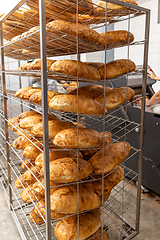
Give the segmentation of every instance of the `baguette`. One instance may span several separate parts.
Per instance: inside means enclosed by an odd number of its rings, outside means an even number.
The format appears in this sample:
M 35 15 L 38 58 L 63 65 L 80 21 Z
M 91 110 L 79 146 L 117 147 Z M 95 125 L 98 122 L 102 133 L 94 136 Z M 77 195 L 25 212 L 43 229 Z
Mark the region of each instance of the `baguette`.
M 133 61 L 125 59 L 118 59 L 120 60 L 115 60 L 107 63 L 106 66 L 106 79 L 109 79 L 114 78 L 123 74 L 126 74 L 128 72 L 134 71 L 136 67 L 135 63 Z M 99 70 L 101 77 L 101 79 L 105 79 L 105 67 L 101 67 L 97 70 Z
M 97 194 L 93 191 L 81 186 L 80 187 L 78 190 L 78 196 L 77 193 L 77 185 L 73 185 L 69 186 L 66 186 L 59 189 L 54 192 L 51 196 L 51 210 L 60 213 L 69 214 L 76 213 L 96 208 L 100 206 L 100 199 Z
M 69 182 L 78 181 L 78 177 L 79 175 L 79 180 L 88 177 L 92 172 L 92 168 L 90 163 L 82 159 L 79 159 L 78 164 L 79 174 L 77 174 L 77 159 L 67 158 L 62 158 L 60 159 L 55 160 L 51 162 L 50 163 L 50 181 L 58 183 L 65 183 Z M 44 177 L 44 169 L 43 167 L 40 171 L 41 178 L 42 177 Z
M 63 148 L 73 149 L 78 147 L 81 148 L 83 149 L 92 148 L 101 144 L 102 144 L 103 140 L 100 133 L 95 130 L 86 128 L 79 128 L 78 133 L 78 146 L 77 145 L 77 128 L 71 128 L 62 131 L 58 133 L 57 134 L 52 142 L 56 145 Z
M 48 126 L 49 138 L 54 138 L 58 132 L 62 131 L 62 130 L 70 128 L 75 127 L 74 124 L 68 122 L 64 122 L 59 120 L 52 120 L 54 121 L 50 120 L 52 121 L 48 121 Z M 31 130 L 33 134 L 39 137 L 43 137 L 43 126 L 42 122 L 37 124 L 31 129 Z
M 63 94 L 65 95 L 58 95 L 52 98 L 50 102 L 49 103 L 49 107 L 59 111 L 70 112 L 77 113 L 77 96 L 75 95 Z M 96 101 L 95 100 L 80 96 L 79 98 L 78 96 L 78 112 L 79 114 L 96 115 L 102 115 L 104 114 L 104 110 L 103 105 Z M 107 114 L 107 110 L 105 110 L 105 114 Z
M 55 227 L 54 232 L 58 240 L 75 240 L 79 239 L 80 240 L 84 240 L 89 237 L 96 232 L 99 228 L 101 224 L 100 214 L 99 209 L 97 209 L 89 212 L 81 213 L 77 219 L 77 215 L 65 218 L 61 220 L 57 223 Z M 79 221 L 79 232 L 78 229 L 77 230 L 78 222 L 76 221 Z
M 130 32 L 123 30 L 119 30 L 117 31 L 110 31 L 106 33 L 106 42 L 107 48 L 112 48 L 126 45 L 134 41 L 134 35 Z M 101 35 L 103 38 L 103 43 L 102 43 L 105 47 L 105 33 L 101 33 Z
M 107 110 L 110 110 L 115 108 L 119 106 L 127 101 L 129 101 L 135 94 L 134 90 L 129 87 L 120 87 L 111 90 L 107 92 L 106 91 L 105 98 L 105 106 Z M 99 103 L 103 105 L 104 103 L 104 94 L 103 94 L 96 98 L 96 99 Z
M 106 147 L 104 150 L 102 149 L 99 151 L 89 159 L 89 163 L 91 164 L 93 168 L 93 172 L 97 174 L 102 174 L 103 170 L 103 166 L 104 168 L 104 174 L 106 174 L 111 171 L 127 157 L 131 149 L 131 147 L 129 143 L 125 142 L 117 142 Z M 103 150 L 104 152 L 104 160 L 103 158 Z M 104 161 L 104 164 L 103 162 Z
M 42 103 L 42 91 L 38 91 L 40 92 L 37 92 L 31 95 L 31 97 L 29 99 L 30 103 L 31 102 L 37 103 L 41 105 Z M 57 92 L 51 91 L 47 91 L 48 100 L 48 104 L 52 98 L 57 95 L 61 95 L 62 94 Z
M 58 150 L 54 151 L 55 150 L 49 152 L 49 162 L 51 162 L 57 159 L 69 157 L 70 158 L 74 157 L 75 159 L 77 156 L 77 151 L 71 150 L 73 151 L 66 151 L 62 150 L 56 151 Z M 40 153 L 36 159 L 35 161 L 35 165 L 38 167 L 44 167 L 44 154 L 42 153 Z M 78 152 L 79 158 L 83 158 L 82 154 L 80 153 L 82 152 Z
M 83 25 L 83 24 L 78 23 L 78 33 L 77 32 L 77 24 L 61 20 L 55 20 L 53 21 L 48 23 L 47 26 L 47 31 L 52 32 L 58 35 L 62 35 L 62 33 L 64 33 L 70 35 L 74 37 L 77 37 L 77 33 L 78 35 L 78 39 L 81 40 L 85 41 L 91 44 L 97 45 L 101 45 L 103 38 L 99 33 L 92 29 L 88 27 Z

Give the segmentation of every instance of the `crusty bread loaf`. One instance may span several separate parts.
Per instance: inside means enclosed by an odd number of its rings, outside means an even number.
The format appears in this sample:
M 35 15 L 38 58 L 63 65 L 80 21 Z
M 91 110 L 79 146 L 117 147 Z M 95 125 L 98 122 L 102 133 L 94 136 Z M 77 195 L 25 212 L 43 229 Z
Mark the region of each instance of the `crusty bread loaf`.
M 30 96 L 37 92 L 41 91 L 41 88 L 33 88 L 35 89 L 31 89 L 23 91 L 19 97 L 26 99 L 28 99 L 29 101 Z
M 40 224 L 39 225 L 43 223 L 44 223 L 43 217 L 45 220 L 45 212 L 46 214 L 45 207 L 45 202 L 46 201 L 42 200 L 40 201 L 36 204 L 36 207 L 34 207 L 29 216 L 31 221 L 32 222 L 36 224 Z M 51 211 L 51 220 L 54 220 L 62 218 L 66 216 L 66 215 L 54 212 L 55 211 Z
M 63 94 L 65 95 L 58 95 L 52 98 L 50 102 L 49 103 L 49 107 L 59 111 L 69 112 L 73 112 L 76 113 L 77 111 L 77 96 L 75 95 Z M 79 114 L 96 115 L 103 115 L 104 113 L 104 109 L 103 105 L 102 105 L 96 101 L 95 100 L 80 96 L 79 98 L 78 96 L 78 110 Z M 105 109 L 105 114 L 107 114 L 107 112 Z
M 106 229 L 104 227 L 103 232 L 102 234 L 102 228 L 100 228 L 94 233 L 95 234 L 86 239 L 87 240 L 88 239 L 99 240 L 104 239 L 102 240 L 109 240 L 109 237 Z M 103 238 L 102 237 L 103 234 Z
M 72 151 L 59 150 L 58 152 L 58 150 L 54 151 L 55 150 L 49 152 L 49 162 L 51 162 L 57 159 L 69 157 L 69 158 L 73 158 L 71 157 L 76 158 L 77 156 L 77 151 L 72 150 Z M 42 153 L 40 153 L 36 159 L 35 161 L 35 165 L 38 167 L 44 167 L 44 154 Z M 82 152 L 78 152 L 79 157 L 82 158 L 83 158 L 82 154 L 80 153 Z
M 32 62 L 30 62 L 25 64 L 24 64 L 17 69 L 19 70 L 23 70 L 21 71 L 26 70 L 30 70 L 31 68 L 31 66 Z
M 26 171 L 21 175 L 19 176 L 15 182 L 15 186 L 18 188 L 22 188 L 23 186 L 25 187 L 37 181 L 36 178 L 39 178 L 39 168 L 33 167 L 31 169 Z
M 38 114 L 37 115 L 31 116 L 24 118 L 19 121 L 19 125 L 21 128 L 25 128 L 30 129 L 35 125 L 38 123 L 42 122 L 42 115 Z
M 86 128 L 79 128 L 78 133 L 78 147 L 86 149 L 87 148 L 92 148 L 101 144 L 102 144 L 103 140 L 101 134 L 95 130 Z M 52 142 L 56 145 L 63 148 L 68 148 L 72 149 L 77 148 L 77 128 L 73 128 L 71 129 L 67 129 L 62 131 L 58 133 L 57 134 Z
M 35 111 L 28 111 L 26 112 L 21 113 L 18 117 L 17 117 L 19 121 L 24 118 L 27 117 L 39 114 Z
M 42 104 L 42 91 L 38 91 L 40 92 L 37 92 L 32 95 L 31 96 L 29 99 L 30 102 L 34 102 L 40 104 Z M 57 92 L 51 91 L 47 91 L 48 99 L 48 104 L 52 98 L 57 95 L 61 95 L 62 94 Z
M 98 146 L 94 147 L 94 149 L 90 149 L 82 150 L 82 153 L 85 160 L 89 160 L 94 154 L 100 150 L 100 148 L 104 147 L 103 146 L 103 141 L 102 143 Z M 104 135 L 104 146 L 106 146 L 110 144 L 111 142 L 111 133 L 106 131 Z M 100 135 L 102 139 L 102 142 L 103 140 L 103 132 L 101 132 Z
M 115 31 L 110 31 L 106 33 L 106 44 L 107 48 L 112 48 L 125 45 L 130 43 L 134 41 L 134 35 L 130 32 L 123 30 L 119 30 Z M 103 43 L 102 43 L 105 47 L 105 33 L 101 33 L 101 35 L 103 38 Z
M 52 120 L 54 121 L 50 120 L 52 121 L 48 121 L 48 126 L 49 138 L 54 138 L 57 133 L 65 129 L 72 128 L 70 127 L 75 127 L 74 124 L 71 123 L 58 120 Z M 41 123 L 39 123 L 35 125 L 31 130 L 33 134 L 39 137 L 42 137 L 43 135 L 43 124 Z
M 54 231 L 55 234 L 58 239 L 59 240 L 75 240 L 79 239 L 80 240 L 84 240 L 96 232 L 99 228 L 101 224 L 100 215 L 99 210 L 97 209 L 89 212 L 81 213 L 79 216 L 79 218 L 77 218 L 77 215 L 65 218 L 59 221 L 56 225 Z M 78 224 L 77 221 L 79 221 L 79 232 L 77 228 Z
M 13 117 L 15 118 L 8 119 L 8 126 L 10 126 L 10 129 L 13 131 L 17 131 L 17 130 L 19 126 L 19 122 L 17 117 Z
M 93 171 L 97 174 L 102 174 L 103 168 L 104 165 L 104 175 L 112 170 L 127 157 L 131 149 L 131 147 L 129 143 L 127 142 L 116 142 L 118 143 L 114 143 L 106 147 L 104 150 L 102 149 L 92 156 L 89 161 L 91 164 L 93 168 Z M 103 159 L 103 150 L 104 152 L 104 160 Z M 104 162 L 103 164 L 103 160 Z
M 69 75 L 73 76 L 77 76 L 77 69 L 78 71 L 78 77 L 89 79 L 97 81 L 100 81 L 101 77 L 99 71 L 94 67 L 83 62 L 79 61 L 78 62 L 78 66 L 77 65 L 77 61 L 75 60 L 69 60 L 63 59 L 65 60 L 59 60 L 52 64 L 52 66 L 50 68 L 51 71 L 60 72 Z M 76 68 L 78 67 L 78 69 Z
M 51 210 L 52 210 L 59 213 L 65 213 L 69 214 L 81 212 L 87 210 L 93 209 L 99 207 L 100 205 L 100 199 L 97 194 L 93 191 L 87 188 L 80 186 L 78 190 L 78 196 L 77 193 L 77 185 L 75 184 L 76 185 L 66 186 L 61 188 L 55 191 L 51 196 Z
M 21 165 L 22 168 L 26 170 L 30 169 L 30 168 L 35 166 L 35 159 L 24 159 L 24 160 Z
M 84 85 L 86 86 L 79 87 L 78 90 L 78 96 L 89 98 L 94 100 L 94 99 L 102 94 L 103 94 L 104 90 L 103 86 L 99 85 Z M 75 89 L 71 91 L 68 93 L 71 95 L 77 95 L 77 89 Z
M 41 70 L 41 59 L 35 59 L 31 64 L 31 65 L 30 69 L 33 70 Z M 47 70 L 49 70 L 51 65 L 55 62 L 57 61 L 55 60 L 53 60 L 47 59 Z
M 26 88 L 22 88 L 16 91 L 15 96 L 21 96 L 22 92 L 26 90 L 33 89 L 35 87 L 24 87 Z
M 92 172 L 92 168 L 90 163 L 82 159 L 79 159 L 78 163 L 79 175 L 77 172 L 77 159 L 67 158 L 62 158 L 54 161 L 50 162 L 50 181 L 58 183 L 63 183 L 77 181 L 78 179 L 78 174 L 79 176 L 79 180 L 88 177 Z M 40 171 L 41 178 L 42 177 L 44 177 L 44 169 L 43 167 Z
M 120 60 L 115 60 L 107 63 L 106 66 L 106 79 L 109 79 L 119 76 L 128 72 L 134 71 L 136 67 L 135 63 L 133 61 L 125 59 L 118 59 Z M 102 79 L 105 79 L 105 67 L 101 67 L 98 69 L 100 73 Z
M 106 92 L 105 97 L 105 106 L 107 110 L 109 110 L 113 109 L 126 102 L 127 101 L 129 101 L 135 94 L 134 90 L 129 87 L 119 87 Z M 103 94 L 96 98 L 96 99 L 99 103 L 103 105 L 104 103 L 104 94 Z
M 26 148 L 30 143 L 31 145 L 31 143 L 26 137 L 22 136 L 19 137 L 13 141 L 13 146 L 18 149 L 22 149 Z M 32 140 L 32 137 L 28 138 L 31 140 Z
M 62 35 L 62 33 L 68 34 L 72 36 L 77 37 L 77 24 L 65 21 L 59 20 L 54 20 L 56 21 L 49 22 L 47 25 L 47 31 L 52 32 L 58 35 L 58 34 Z M 78 34 L 78 39 L 88 42 L 95 45 L 100 45 L 102 42 L 103 37 L 97 32 L 94 30 L 88 27 L 83 25 L 84 24 L 78 24 Z
M 36 157 L 43 151 L 39 150 L 42 149 L 42 147 L 43 143 L 41 142 L 35 143 L 36 145 L 36 146 L 32 144 L 30 144 L 24 149 L 23 154 L 22 152 L 23 157 L 29 158 L 36 159 Z M 40 149 L 36 148 L 39 147 Z
M 84 186 L 91 190 L 95 192 L 101 197 L 102 195 L 102 186 L 103 186 L 104 194 L 110 193 L 113 187 L 117 185 L 122 179 L 123 181 L 124 175 L 124 171 L 122 167 L 121 166 L 117 166 L 117 168 L 115 169 L 110 173 L 106 176 L 105 175 L 104 182 L 103 180 L 104 185 L 102 184 L 102 180 L 100 180 L 88 181 L 88 182 L 84 184 Z M 96 175 L 98 176 L 94 176 L 94 179 L 100 179 L 103 177 L 100 175 Z

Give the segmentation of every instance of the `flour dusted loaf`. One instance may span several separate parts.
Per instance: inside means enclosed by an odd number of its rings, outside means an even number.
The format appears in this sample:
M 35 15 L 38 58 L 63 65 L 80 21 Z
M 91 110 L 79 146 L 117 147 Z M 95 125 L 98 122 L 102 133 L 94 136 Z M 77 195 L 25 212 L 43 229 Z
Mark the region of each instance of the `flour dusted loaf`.
M 78 72 L 78 77 L 89 79 L 97 81 L 100 81 L 101 77 L 99 71 L 94 67 L 83 62 L 79 61 L 78 62 L 78 70 L 77 67 L 77 61 L 75 60 L 69 60 L 63 59 L 65 60 L 59 60 L 54 63 L 50 68 L 51 71 L 60 72 L 69 75 L 73 76 L 77 76 L 77 70 Z
M 127 142 L 119 142 L 111 144 L 104 149 L 104 175 L 112 170 L 127 157 L 131 149 L 131 147 L 129 143 Z M 102 149 L 99 151 L 94 155 L 90 158 L 89 162 L 92 166 L 93 168 L 93 172 L 95 172 L 97 174 L 102 174 L 103 168 L 103 149 Z
M 19 176 L 15 182 L 15 186 L 18 188 L 22 188 L 23 186 L 25 187 L 37 181 L 37 180 L 35 179 L 39 177 L 39 168 L 33 167 L 31 169 L 26 171 L 21 175 Z
M 100 133 L 95 130 L 86 128 L 79 128 L 78 133 L 79 138 L 78 141 L 78 147 L 84 149 L 88 148 L 92 148 L 101 144 L 102 144 L 103 140 L 103 139 Z M 77 148 L 77 128 L 71 128 L 62 131 L 58 133 L 57 134 L 52 142 L 56 145 L 63 148 L 68 148 L 72 149 Z
M 99 228 L 101 224 L 100 215 L 100 210 L 98 209 L 83 213 L 82 212 L 79 216 L 79 218 L 77 218 L 77 215 L 65 218 L 59 221 L 56 225 L 54 231 L 55 234 L 58 239 L 59 240 L 77 240 L 79 237 L 79 240 L 84 240 L 96 232 Z M 78 230 L 77 228 L 78 224 L 77 221 L 79 221 L 79 233 L 78 235 Z
M 58 35 L 58 34 L 62 35 L 62 33 L 68 34 L 72 36 L 77 37 L 77 24 L 61 20 L 55 20 L 47 24 L 48 25 L 46 26 L 50 28 L 47 28 L 46 30 L 54 33 Z M 103 38 L 99 33 L 92 29 L 79 23 L 78 26 L 78 39 L 81 40 L 82 40 L 95 45 L 101 45 Z
M 81 212 L 86 210 L 90 210 L 96 208 L 100 206 L 100 199 L 97 194 L 93 191 L 84 187 L 80 186 L 77 194 L 77 186 L 76 184 L 74 185 L 66 186 L 59 189 L 54 192 L 51 196 L 51 210 L 52 210 L 59 213 L 65 213 L 69 214 Z
M 37 92 L 31 95 L 31 97 L 29 99 L 30 102 L 39 103 L 37 104 L 42 104 L 42 91 L 38 91 L 40 92 Z M 47 91 L 48 99 L 48 104 L 52 98 L 57 95 L 62 95 L 60 93 L 52 91 Z
M 64 150 L 59 150 L 58 152 L 57 148 L 54 152 L 54 150 L 49 152 L 49 162 L 51 162 L 57 159 L 69 157 L 70 158 L 77 158 L 77 151 L 75 150 L 66 151 Z M 38 167 L 44 167 L 44 154 L 42 153 L 41 152 L 35 160 L 35 165 Z M 80 153 L 82 152 L 78 152 L 79 158 L 83 158 L 82 154 Z
M 57 133 L 65 129 L 71 128 L 76 126 L 75 125 L 71 123 L 58 120 L 51 120 L 49 121 L 48 122 L 48 126 L 49 138 L 54 138 Z M 43 124 L 41 123 L 39 123 L 35 125 L 31 130 L 33 134 L 39 137 L 42 137 L 43 135 Z
M 50 102 L 49 103 L 49 107 L 59 111 L 70 112 L 76 113 L 77 111 L 77 96 L 75 95 L 66 94 L 62 95 L 58 95 L 52 98 Z M 79 96 L 78 99 L 78 110 L 79 114 L 96 115 L 103 115 L 104 113 L 104 107 L 98 102 L 92 99 L 91 99 L 84 97 Z M 107 114 L 107 110 L 105 110 L 105 114 Z
M 133 61 L 125 59 L 118 59 L 120 60 L 116 60 L 106 63 L 106 79 L 109 79 L 114 78 L 121 75 L 126 73 L 129 72 L 134 71 L 136 67 L 135 63 Z M 98 69 L 100 73 L 102 79 L 105 79 L 105 66 L 103 67 L 101 67 Z
M 78 181 L 77 166 L 77 159 L 67 158 L 62 158 L 60 159 L 55 160 L 51 162 L 50 163 L 50 181 L 57 183 L 62 183 Z M 88 177 L 92 172 L 92 167 L 90 163 L 82 159 L 79 159 L 78 163 L 79 175 L 79 180 Z M 44 177 L 44 169 L 43 167 L 40 171 L 41 178 L 42 177 Z
M 135 94 L 134 90 L 129 87 L 119 87 L 106 92 L 105 95 L 105 106 L 107 110 L 110 110 L 115 108 L 129 100 L 132 99 Z M 99 103 L 103 105 L 104 103 L 104 94 L 103 94 L 96 98 L 96 99 Z
M 102 180 L 98 180 L 102 178 L 102 176 L 98 175 L 93 177 L 96 179 L 97 177 L 97 180 L 92 181 L 88 181 L 88 182 L 84 184 L 84 186 L 91 190 L 95 192 L 101 197 L 103 192 L 105 196 L 108 192 L 110 195 L 110 193 L 114 186 L 116 186 L 122 179 L 123 181 L 124 175 L 124 171 L 122 167 L 121 166 L 117 166 L 113 171 L 105 176 L 104 181 L 104 188 L 103 186 L 104 193 L 102 190 Z
M 130 32 L 123 30 L 118 30 L 116 31 L 110 31 L 106 33 L 106 46 L 109 48 L 113 47 L 112 48 L 125 45 L 130 43 L 134 41 L 134 35 Z M 101 35 L 103 38 L 103 44 L 105 47 L 105 33 L 101 33 Z

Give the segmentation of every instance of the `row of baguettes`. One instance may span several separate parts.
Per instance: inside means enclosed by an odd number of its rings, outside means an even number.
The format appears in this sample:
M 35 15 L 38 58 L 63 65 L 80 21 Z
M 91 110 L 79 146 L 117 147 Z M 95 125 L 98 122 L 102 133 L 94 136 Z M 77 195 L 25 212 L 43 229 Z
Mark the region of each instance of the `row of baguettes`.
M 47 70 L 53 71 L 72 76 L 77 76 L 77 71 L 78 73 L 78 77 L 86 79 L 94 80 L 95 81 L 99 81 L 102 79 L 109 79 L 114 78 L 123 74 L 134 71 L 136 67 L 134 62 L 130 60 L 124 59 L 115 60 L 110 62 L 105 65 L 104 63 L 100 63 L 84 62 L 78 61 L 78 70 L 77 67 L 77 61 L 75 60 L 65 60 L 67 59 L 61 60 L 51 60 L 47 59 Z M 17 69 L 19 70 L 40 70 L 41 68 L 41 59 L 37 59 L 30 63 L 24 64 Z M 106 72 L 106 77 L 105 74 L 105 70 Z
M 88 85 L 78 88 L 78 114 L 97 115 L 104 115 L 104 105 L 105 107 L 105 114 L 107 114 L 107 110 L 113 109 L 128 101 L 133 98 L 135 94 L 134 90 L 129 87 L 121 87 L 113 89 L 109 87 L 106 87 L 105 92 L 105 105 L 104 102 L 104 87 L 97 85 Z M 48 91 L 48 103 L 49 107 L 55 110 L 66 112 L 70 112 L 77 113 L 77 88 L 76 90 L 71 91 L 67 94 L 63 94 L 52 91 Z M 23 98 L 35 103 L 42 104 L 42 92 L 40 88 L 29 87 L 27 88 L 23 88 L 17 91 L 15 95 L 21 98 Z

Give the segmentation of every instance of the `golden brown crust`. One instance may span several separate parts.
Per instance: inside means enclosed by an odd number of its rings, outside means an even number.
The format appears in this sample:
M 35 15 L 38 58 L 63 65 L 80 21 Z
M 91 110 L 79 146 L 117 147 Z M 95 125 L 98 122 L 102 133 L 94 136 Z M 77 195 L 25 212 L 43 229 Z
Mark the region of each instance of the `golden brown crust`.
M 68 151 L 62 150 L 56 151 L 58 150 L 54 151 L 55 150 L 49 152 L 49 162 L 51 162 L 57 159 L 69 157 L 71 158 L 72 157 L 76 158 L 77 156 L 77 151 Z M 39 167 L 44 167 L 44 154 L 42 153 L 40 153 L 36 159 L 35 161 L 35 165 Z M 79 151 L 78 153 L 80 158 L 83 158 L 82 154 Z
M 73 76 L 77 76 L 77 61 L 75 60 L 69 60 L 63 59 L 65 60 L 59 60 L 54 63 L 50 68 L 51 71 L 60 72 L 69 75 Z M 99 71 L 97 69 L 90 65 L 80 61 L 78 61 L 78 77 L 94 80 L 96 81 L 100 81 L 101 77 Z
M 29 99 L 30 102 L 34 102 L 40 104 L 42 104 L 42 91 L 38 91 L 40 92 L 37 92 L 32 95 L 31 96 Z M 52 98 L 57 95 L 61 95 L 62 94 L 57 92 L 51 91 L 47 91 L 48 99 L 48 104 Z
M 18 149 L 22 149 L 26 148 L 30 143 L 31 145 L 31 143 L 26 137 L 22 136 L 19 137 L 13 141 L 13 146 Z M 32 139 L 31 136 L 30 139 Z
M 70 127 L 75 127 L 72 123 L 60 121 L 61 120 L 55 120 L 51 121 L 48 121 L 48 128 L 49 134 L 49 138 L 54 138 L 57 133 L 65 129 L 72 128 Z M 42 137 L 43 135 L 43 124 L 41 123 L 39 123 L 35 125 L 31 130 L 33 134 L 39 137 Z
M 118 167 L 106 176 L 105 177 L 103 183 L 104 184 L 103 186 L 104 194 L 106 195 L 107 193 L 111 194 L 110 193 L 113 187 L 117 185 L 122 179 L 123 181 L 124 175 L 124 171 L 121 166 L 118 166 Z M 93 181 L 89 181 L 83 185 L 86 187 L 97 193 L 101 198 L 102 194 L 102 180 L 97 180 Z M 94 176 L 94 178 L 100 179 L 103 177 L 100 175 L 98 176 Z
M 17 120 L 23 119 L 23 118 L 35 115 L 39 114 L 35 111 L 26 111 L 28 112 L 24 112 L 20 114 L 17 118 L 19 119 Z
M 39 169 L 35 167 L 30 168 L 32 169 L 25 171 L 22 175 L 21 174 L 18 178 L 15 183 L 16 187 L 18 188 L 22 188 L 23 186 L 25 187 L 37 181 L 36 178 L 39 178 Z
M 56 236 L 59 240 L 75 240 L 78 238 L 80 239 L 78 240 L 83 240 L 87 238 L 96 232 L 99 228 L 101 224 L 100 215 L 98 214 L 98 210 L 91 210 L 93 211 L 83 213 L 79 215 L 79 233 L 78 235 L 77 225 L 78 227 L 77 220 L 77 216 L 73 216 L 66 218 L 63 219 L 58 222 L 55 227 L 54 232 Z
M 78 133 L 79 138 L 78 147 L 86 149 L 87 148 L 92 148 L 101 144 L 102 144 L 103 140 L 100 134 L 100 133 L 95 130 L 86 128 L 79 128 Z M 77 128 L 73 128 L 71 129 L 67 129 L 60 132 L 56 135 L 53 141 L 54 144 L 60 147 L 68 148 L 72 149 L 77 148 Z
M 30 129 L 36 124 L 42 122 L 42 116 L 41 114 L 37 114 L 37 115 L 27 117 L 20 120 L 19 125 L 21 128 L 25 128 Z
M 107 63 L 106 66 L 106 79 L 114 78 L 115 77 L 119 76 L 128 72 L 134 71 L 136 67 L 135 63 L 133 61 L 125 59 L 118 59 L 120 60 L 115 60 Z M 102 79 L 105 79 L 105 67 L 102 67 L 98 69 L 100 73 Z
M 126 102 L 127 101 L 129 101 L 135 94 L 134 90 L 129 87 L 120 87 L 111 90 L 107 92 L 106 91 L 105 98 L 105 106 L 107 110 L 109 110 L 113 109 Z M 103 94 L 96 98 L 96 99 L 99 103 L 103 105 L 104 103 L 104 94 Z
M 19 121 L 17 117 L 13 117 L 15 118 L 8 119 L 8 126 L 10 126 L 10 129 L 13 131 L 17 131 L 17 130 L 19 126 Z
M 50 181 L 60 183 L 64 182 L 63 183 L 76 181 L 78 180 L 77 169 L 77 159 L 67 158 L 62 158 L 54 161 L 50 162 Z M 79 179 L 82 179 L 88 177 L 92 172 L 92 168 L 90 164 L 86 161 L 82 159 L 79 159 L 78 165 L 79 173 Z M 40 174 L 43 178 L 44 174 L 44 168 L 42 168 L 40 172 Z
M 29 158 L 36 159 L 36 157 L 43 151 L 40 151 L 36 146 L 38 146 L 40 148 L 42 148 L 43 143 L 38 143 L 40 142 L 36 143 L 35 144 L 37 145 L 30 144 L 24 149 L 23 154 L 22 152 L 23 157 Z
M 118 142 L 107 146 L 104 150 L 104 175 L 112 170 L 127 157 L 131 149 L 131 147 L 129 143 L 125 142 Z M 102 174 L 103 168 L 103 149 L 99 151 L 96 154 L 91 157 L 89 161 L 91 164 L 93 168 L 93 172 L 94 172 L 97 174 Z
M 22 162 L 21 167 L 26 170 L 27 170 L 34 166 L 35 166 L 35 159 L 26 159 Z
M 21 98 L 28 99 L 29 101 L 30 96 L 35 93 L 41 91 L 41 88 L 33 88 L 35 89 L 31 89 L 23 91 L 21 95 L 20 96 Z
M 59 213 L 65 213 L 70 214 L 92 209 L 96 208 L 100 206 L 100 200 L 98 196 L 95 192 L 84 187 L 80 186 L 78 190 L 78 196 L 77 193 L 77 185 L 73 185 L 69 186 L 66 186 L 61 188 L 54 192 L 51 196 L 51 210 L 52 210 Z M 79 197 L 79 201 L 78 199 Z
M 62 95 L 58 95 L 52 98 L 50 102 L 49 103 L 49 107 L 59 111 L 70 112 L 72 112 L 76 113 L 77 111 L 77 97 L 76 95 L 64 94 Z M 92 99 L 87 98 L 79 96 L 78 99 L 78 110 L 79 114 L 96 115 L 102 115 L 104 114 L 104 110 L 103 105 Z M 107 114 L 107 112 L 105 109 L 105 114 Z
M 106 33 L 106 44 L 108 48 L 113 47 L 113 48 L 116 47 L 125 45 L 130 43 L 134 41 L 134 35 L 130 32 L 123 30 L 119 30 L 115 31 L 110 31 Z M 101 33 L 102 38 L 103 36 L 103 41 L 102 45 L 106 46 L 105 45 L 105 33 Z
M 31 66 L 32 62 L 31 62 L 24 64 L 17 69 L 19 70 L 23 70 L 21 71 L 26 70 L 31 70 Z
M 33 70 L 41 70 L 41 59 L 35 59 L 31 64 L 31 65 L 30 69 Z M 56 60 L 53 60 L 47 59 L 47 70 L 49 70 L 51 66 L 55 61 L 56 63 Z
M 65 21 L 60 20 L 56 20 L 47 24 L 48 27 L 50 27 L 46 30 L 57 34 L 62 34 L 58 32 L 59 31 L 70 35 L 76 37 L 77 37 L 77 24 Z M 102 40 L 103 38 L 99 33 L 92 29 L 88 27 L 81 24 L 78 24 L 78 34 L 78 39 L 91 43 L 91 44 L 100 45 L 103 40 Z M 59 30 L 57 31 L 55 30 Z
M 16 91 L 15 96 L 20 96 L 24 90 L 25 91 L 31 89 L 33 89 L 33 87 L 24 87 L 26 88 L 22 88 Z

